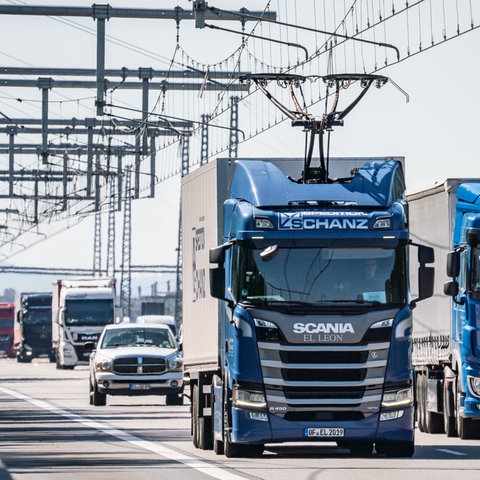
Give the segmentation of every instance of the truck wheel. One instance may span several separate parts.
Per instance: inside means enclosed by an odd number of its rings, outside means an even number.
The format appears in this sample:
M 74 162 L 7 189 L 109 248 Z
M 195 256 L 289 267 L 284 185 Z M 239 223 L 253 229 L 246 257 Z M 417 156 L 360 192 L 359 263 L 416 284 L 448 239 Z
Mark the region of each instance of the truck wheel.
M 241 446 L 237 444 L 231 442 L 230 432 L 231 426 L 231 418 L 230 411 L 231 407 L 229 399 L 232 394 L 225 388 L 224 395 L 223 420 L 223 439 L 224 453 L 227 458 L 231 458 L 238 457 L 242 455 Z
M 223 441 L 215 439 L 214 437 L 215 433 L 214 426 L 214 419 L 216 414 L 215 407 L 216 402 L 212 400 L 212 436 L 213 450 L 215 454 L 220 455 L 224 454 L 224 446 Z M 213 399 L 213 394 L 212 397 Z
M 107 395 L 103 393 L 99 392 L 96 381 L 93 381 L 92 400 L 94 406 L 105 406 L 106 404 L 106 399 Z
M 444 380 L 443 387 L 443 404 L 444 426 L 444 430 L 448 438 L 449 437 L 456 437 L 457 435 L 454 415 L 451 414 L 455 409 L 454 404 L 454 400 L 451 386 L 452 384 Z
M 354 441 L 350 442 L 347 442 L 346 446 L 350 451 L 353 455 L 357 455 L 361 456 L 368 455 L 372 454 L 373 448 L 373 442 L 363 441 Z
M 191 431 L 192 429 L 193 444 L 195 448 L 199 448 L 198 443 L 198 386 L 195 384 L 193 387 L 191 402 L 191 406 L 192 414 L 191 413 L 192 422 Z
M 404 442 L 386 441 L 384 442 L 379 442 L 375 445 L 377 453 L 383 454 L 387 457 L 391 458 L 400 457 L 406 458 L 413 457 L 415 448 L 413 440 L 412 443 L 408 441 Z
M 424 394 L 425 390 L 424 385 L 424 374 L 418 373 L 416 377 L 416 388 L 417 410 L 417 426 L 421 432 L 425 432 L 425 401 Z
M 426 411 L 426 432 L 432 434 L 444 433 L 444 422 L 443 415 L 435 412 Z
M 459 388 L 459 382 L 457 376 L 456 388 L 457 392 L 456 397 L 456 406 L 455 410 L 456 422 L 456 427 L 458 435 L 461 439 L 474 439 L 479 437 L 478 429 L 479 425 L 474 419 L 461 417 L 460 414 L 460 402 L 461 392 Z

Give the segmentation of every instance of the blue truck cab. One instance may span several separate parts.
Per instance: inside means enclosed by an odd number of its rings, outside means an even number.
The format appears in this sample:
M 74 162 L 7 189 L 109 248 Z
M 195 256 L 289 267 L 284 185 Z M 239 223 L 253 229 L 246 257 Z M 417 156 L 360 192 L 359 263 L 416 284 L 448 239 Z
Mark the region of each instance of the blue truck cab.
M 447 416 L 453 419 L 458 435 L 462 438 L 473 438 L 478 436 L 480 424 L 480 270 L 480 183 L 461 183 L 457 189 L 452 251 L 447 255 L 447 275 L 453 279 L 445 284 L 444 292 L 452 297 L 451 334 L 451 369 L 453 373 L 447 377 L 446 384 L 450 383 L 449 390 L 451 397 L 447 397 Z
M 323 183 L 295 181 L 272 162 L 257 160 L 236 160 L 222 214 L 222 241 L 209 250 L 210 269 L 209 284 L 211 296 L 220 300 L 218 311 L 218 364 L 216 369 L 193 369 L 188 360 L 188 341 L 185 345 L 186 371 L 191 371 L 192 427 L 194 445 L 200 448 L 211 448 L 230 457 L 261 454 L 266 443 L 332 441 L 354 453 L 371 453 L 375 444 L 376 451 L 385 455 L 407 457 L 414 454 L 413 371 L 411 361 L 412 309 L 417 301 L 431 296 L 433 289 L 432 249 L 417 244 L 419 296 L 412 300 L 409 291 L 408 256 L 412 255 L 408 229 L 408 209 L 404 197 L 405 188 L 402 162 L 382 158 L 354 169 L 350 176 Z M 188 334 L 189 320 L 184 317 L 184 333 Z

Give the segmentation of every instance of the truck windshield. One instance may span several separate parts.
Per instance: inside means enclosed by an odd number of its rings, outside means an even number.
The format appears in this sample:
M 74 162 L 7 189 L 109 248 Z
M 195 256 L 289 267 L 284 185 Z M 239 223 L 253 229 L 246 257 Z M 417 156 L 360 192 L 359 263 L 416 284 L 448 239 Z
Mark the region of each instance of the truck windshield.
M 268 250 L 259 250 L 240 247 L 236 251 L 239 275 L 234 275 L 238 280 L 238 286 L 234 280 L 234 288 L 241 303 L 254 305 L 275 307 L 285 305 L 318 306 L 324 304 L 350 305 L 355 304 L 396 305 L 406 303 L 405 248 L 392 249 L 370 248 L 277 248 L 273 255 L 264 255 Z
M 23 315 L 23 323 L 30 325 L 46 325 L 52 322 L 52 316 L 51 311 L 47 310 L 48 311 L 30 311 Z
M 83 299 L 81 300 L 66 300 L 65 323 L 66 326 L 101 326 L 114 323 L 113 300 L 104 299 L 97 299 L 87 300 Z
M 0 308 L 0 327 L 4 328 L 8 327 L 9 328 L 13 328 L 14 324 L 14 313 L 13 309 L 4 308 Z
M 480 249 L 476 247 L 472 247 L 472 255 L 471 266 L 472 264 L 471 273 L 471 288 L 472 292 L 479 293 L 480 291 Z

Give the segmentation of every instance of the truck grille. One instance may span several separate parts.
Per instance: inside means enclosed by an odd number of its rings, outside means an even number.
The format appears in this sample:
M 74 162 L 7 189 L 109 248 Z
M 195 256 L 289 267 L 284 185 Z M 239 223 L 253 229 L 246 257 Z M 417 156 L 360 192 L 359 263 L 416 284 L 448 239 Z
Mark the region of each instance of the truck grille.
M 140 375 L 138 374 L 150 375 L 162 373 L 166 370 L 166 361 L 164 358 L 154 357 L 135 356 L 120 358 L 114 360 L 113 369 L 114 373 Z
M 302 345 L 281 344 L 270 342 L 259 342 L 258 345 L 268 404 L 271 413 L 292 421 L 312 421 L 359 420 L 379 411 L 390 343 L 374 341 L 357 345 L 328 344 Z

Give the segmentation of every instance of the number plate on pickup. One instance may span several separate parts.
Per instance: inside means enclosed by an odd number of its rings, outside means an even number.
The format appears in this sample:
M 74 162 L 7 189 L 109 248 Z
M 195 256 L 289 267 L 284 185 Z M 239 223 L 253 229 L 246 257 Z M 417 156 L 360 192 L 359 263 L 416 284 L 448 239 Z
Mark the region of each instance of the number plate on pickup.
M 306 428 L 304 432 L 304 436 L 309 438 L 316 437 L 323 438 L 344 437 L 344 428 L 337 428 L 329 427 L 327 428 Z
M 130 390 L 150 390 L 150 384 L 130 384 Z

